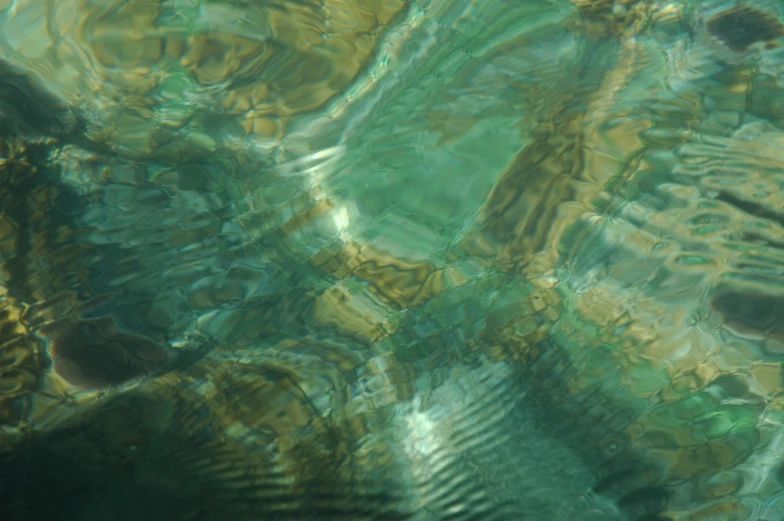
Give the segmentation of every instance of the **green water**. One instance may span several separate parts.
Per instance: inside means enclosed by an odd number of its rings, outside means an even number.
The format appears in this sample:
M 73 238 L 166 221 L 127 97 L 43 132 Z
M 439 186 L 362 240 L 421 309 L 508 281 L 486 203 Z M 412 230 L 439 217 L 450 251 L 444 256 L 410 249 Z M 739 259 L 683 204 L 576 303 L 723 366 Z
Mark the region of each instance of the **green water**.
M 11 520 L 227 520 L 774 521 L 783 518 L 784 262 L 782 5 L 777 1 L 398 1 L 0 0 L 0 518 Z

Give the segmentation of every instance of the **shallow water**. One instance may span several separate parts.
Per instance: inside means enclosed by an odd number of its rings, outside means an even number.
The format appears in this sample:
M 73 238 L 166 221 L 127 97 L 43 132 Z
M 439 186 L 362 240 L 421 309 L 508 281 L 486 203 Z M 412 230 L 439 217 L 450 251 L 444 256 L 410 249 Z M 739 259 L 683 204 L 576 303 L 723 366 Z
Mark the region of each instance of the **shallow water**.
M 784 518 L 783 472 L 784 228 L 782 8 L 778 2 L 674 1 L 307 1 L 0 0 L 0 478 L 0 513 L 8 520 L 340 520 L 769 520 Z

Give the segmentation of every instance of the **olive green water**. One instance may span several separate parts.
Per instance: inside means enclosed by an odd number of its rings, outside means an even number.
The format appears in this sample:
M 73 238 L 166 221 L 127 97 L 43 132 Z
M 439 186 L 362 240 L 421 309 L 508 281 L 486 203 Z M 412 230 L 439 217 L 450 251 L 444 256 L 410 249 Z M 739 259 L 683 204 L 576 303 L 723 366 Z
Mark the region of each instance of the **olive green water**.
M 197 520 L 778 521 L 784 518 L 784 328 L 784 103 L 781 2 L 585 0 L 536 1 L 392 0 L 328 1 L 0 0 L 0 520 Z

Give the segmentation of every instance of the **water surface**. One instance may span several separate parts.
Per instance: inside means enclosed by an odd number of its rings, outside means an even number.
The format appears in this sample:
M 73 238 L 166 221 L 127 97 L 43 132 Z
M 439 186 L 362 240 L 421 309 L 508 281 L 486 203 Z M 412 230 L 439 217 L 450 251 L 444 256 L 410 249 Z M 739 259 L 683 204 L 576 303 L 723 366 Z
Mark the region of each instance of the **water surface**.
M 775 520 L 784 517 L 781 460 L 784 253 L 781 9 L 779 2 L 673 1 L 311 1 L 15 0 L 0 3 L 0 317 L 0 510 L 6 520 L 234 520 Z

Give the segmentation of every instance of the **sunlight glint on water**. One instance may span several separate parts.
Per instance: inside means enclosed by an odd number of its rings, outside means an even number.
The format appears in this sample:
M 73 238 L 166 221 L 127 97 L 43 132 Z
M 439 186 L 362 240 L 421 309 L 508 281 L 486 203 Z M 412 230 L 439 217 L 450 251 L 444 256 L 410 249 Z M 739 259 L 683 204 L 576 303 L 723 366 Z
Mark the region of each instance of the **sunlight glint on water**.
M 0 517 L 4 520 L 226 520 L 773 521 L 784 518 L 781 427 L 784 420 L 784 204 L 781 4 L 776 1 L 563 0 L 559 1 L 369 0 L 349 1 L 0 0 Z

